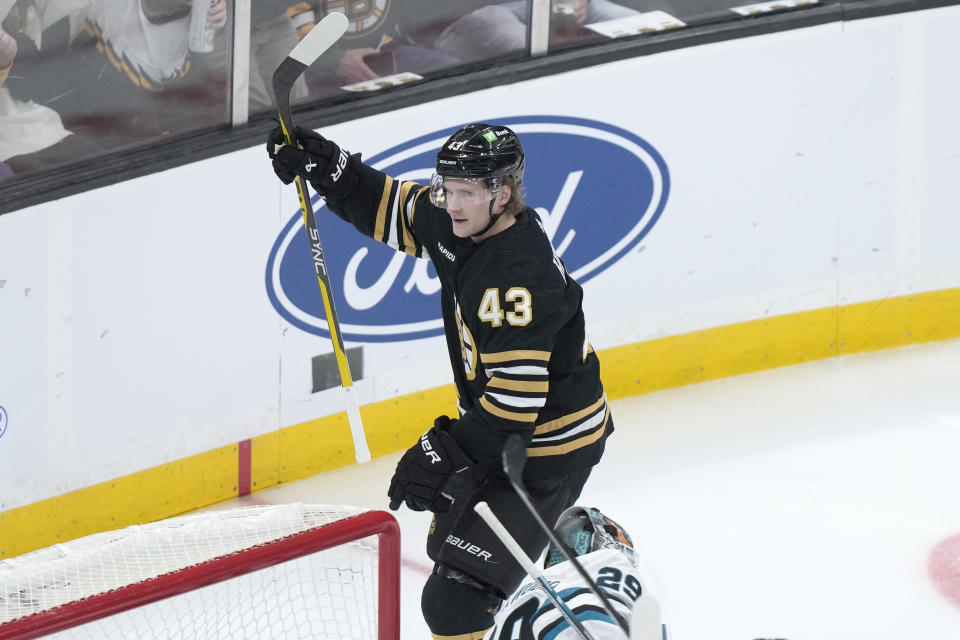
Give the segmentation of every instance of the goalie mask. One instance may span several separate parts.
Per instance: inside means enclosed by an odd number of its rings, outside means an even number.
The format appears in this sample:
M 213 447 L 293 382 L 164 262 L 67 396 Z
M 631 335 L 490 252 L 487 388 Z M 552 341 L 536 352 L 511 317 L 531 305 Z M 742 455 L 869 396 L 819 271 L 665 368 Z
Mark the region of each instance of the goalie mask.
M 524 151 L 519 139 L 513 131 L 506 127 L 486 124 L 469 124 L 456 131 L 443 145 L 437 156 L 436 172 L 431 182 L 431 201 L 439 207 L 446 208 L 447 202 L 444 178 L 454 178 L 483 184 L 490 193 L 491 227 L 497 217 L 493 212 L 493 204 L 507 178 L 512 179 L 512 188 L 520 188 L 524 173 Z
M 555 528 L 556 536 L 569 547 L 575 558 L 597 550 L 609 548 L 617 549 L 628 557 L 631 563 L 636 564 L 637 559 L 630 536 L 619 524 L 604 515 L 595 508 L 574 506 L 567 509 L 560 515 Z M 547 552 L 544 563 L 545 568 L 564 562 L 565 558 L 561 550 L 551 544 Z

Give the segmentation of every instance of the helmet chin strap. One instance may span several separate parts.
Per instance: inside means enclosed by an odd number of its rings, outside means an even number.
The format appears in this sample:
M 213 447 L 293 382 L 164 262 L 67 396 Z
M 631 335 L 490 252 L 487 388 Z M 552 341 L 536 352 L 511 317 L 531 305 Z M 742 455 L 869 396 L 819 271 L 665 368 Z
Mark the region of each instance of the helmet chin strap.
M 470 237 L 475 238 L 481 236 L 487 232 L 496 224 L 503 212 L 494 214 L 493 209 L 496 197 L 492 198 L 490 201 L 488 211 L 490 219 L 487 225 L 479 232 Z

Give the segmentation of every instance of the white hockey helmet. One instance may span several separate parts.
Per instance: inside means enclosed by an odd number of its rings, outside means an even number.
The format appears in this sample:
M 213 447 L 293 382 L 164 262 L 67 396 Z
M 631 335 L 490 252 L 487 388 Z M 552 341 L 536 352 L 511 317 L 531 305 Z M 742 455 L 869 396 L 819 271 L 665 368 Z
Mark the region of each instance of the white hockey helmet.
M 564 511 L 558 519 L 554 529 L 558 539 L 570 549 L 574 558 L 600 549 L 611 548 L 621 551 L 633 564 L 637 564 L 637 557 L 630 537 L 623 527 L 593 507 L 572 506 Z M 564 561 L 565 557 L 560 549 L 551 544 L 548 549 L 544 563 L 545 568 Z

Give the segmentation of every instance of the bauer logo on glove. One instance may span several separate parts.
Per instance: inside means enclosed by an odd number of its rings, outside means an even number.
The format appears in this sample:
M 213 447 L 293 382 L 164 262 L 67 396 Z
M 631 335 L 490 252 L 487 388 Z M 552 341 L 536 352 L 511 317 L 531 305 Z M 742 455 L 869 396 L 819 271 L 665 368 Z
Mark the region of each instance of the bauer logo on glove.
M 339 156 L 336 163 L 334 165 L 334 170 L 330 177 L 333 182 L 338 182 L 342 176 L 344 169 L 346 169 L 349 159 L 349 152 L 341 148 L 339 150 Z
M 391 509 L 397 510 L 403 502 L 412 510 L 420 511 L 427 510 L 437 513 L 448 512 L 454 501 L 454 486 L 469 483 L 476 466 L 448 431 L 442 427 L 452 422 L 444 416 L 444 420 L 438 419 L 439 428 L 435 426 L 429 430 L 403 455 L 398 463 L 388 491 Z
M 435 451 L 433 449 L 428 436 L 430 434 L 426 433 L 420 438 L 421 446 L 428 458 L 430 458 L 432 464 L 442 463 L 442 459 L 439 454 Z

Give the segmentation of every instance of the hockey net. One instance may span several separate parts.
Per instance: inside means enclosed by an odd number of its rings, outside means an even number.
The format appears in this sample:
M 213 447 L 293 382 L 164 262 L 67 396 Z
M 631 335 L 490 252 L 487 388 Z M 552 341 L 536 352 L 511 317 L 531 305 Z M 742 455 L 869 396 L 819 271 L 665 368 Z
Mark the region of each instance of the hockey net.
M 352 507 L 291 504 L 205 512 L 88 536 L 0 562 L 0 640 L 46 636 L 61 638 L 306 638 L 398 640 L 399 636 L 399 527 L 391 514 Z

